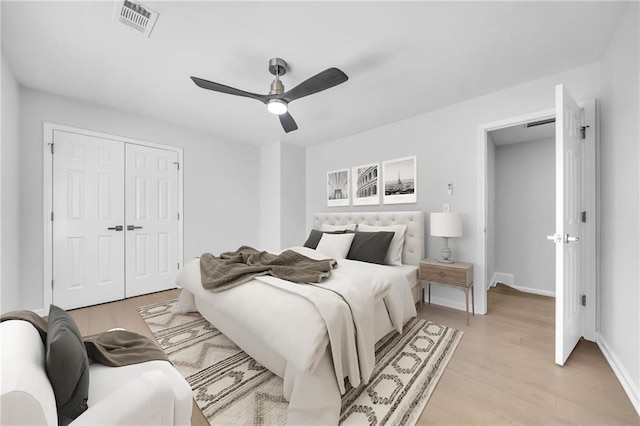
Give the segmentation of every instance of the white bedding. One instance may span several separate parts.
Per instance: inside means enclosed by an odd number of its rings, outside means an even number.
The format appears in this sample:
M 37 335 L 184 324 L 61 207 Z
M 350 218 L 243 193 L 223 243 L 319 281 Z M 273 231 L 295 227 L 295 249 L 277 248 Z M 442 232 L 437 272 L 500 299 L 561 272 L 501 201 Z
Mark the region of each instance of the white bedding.
M 403 323 L 416 314 L 407 277 L 415 273 L 415 267 L 392 267 L 340 259 L 330 278 L 317 285 L 305 285 L 293 284 L 271 276 L 257 278 L 247 283 L 223 292 L 213 293 L 202 288 L 200 278 L 199 259 L 193 259 L 180 272 L 175 282 L 195 296 L 195 305 L 206 318 L 259 362 L 284 379 L 285 396 L 290 402 L 290 423 L 303 423 L 320 420 L 311 412 L 305 413 L 311 396 L 319 397 L 316 392 L 319 385 L 323 386 L 326 392 L 338 394 L 321 396 L 334 412 L 339 411 L 339 393 L 344 393 L 344 376 L 355 386 L 368 382 L 375 363 L 374 345 L 376 341 L 387 333 L 391 327 L 401 332 Z M 320 259 L 325 257 L 313 249 L 298 247 L 293 249 L 308 257 Z M 291 414 L 292 407 L 298 411 L 293 422 Z M 322 407 L 322 401 L 316 400 L 315 408 Z M 189 298 L 189 293 L 185 293 L 181 300 Z

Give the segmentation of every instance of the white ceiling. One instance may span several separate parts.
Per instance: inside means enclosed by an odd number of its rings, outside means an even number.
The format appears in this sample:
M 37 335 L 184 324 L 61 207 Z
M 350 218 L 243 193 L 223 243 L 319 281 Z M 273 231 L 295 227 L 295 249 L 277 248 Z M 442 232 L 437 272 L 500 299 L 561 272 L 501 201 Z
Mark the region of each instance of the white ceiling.
M 2 0 L 2 51 L 20 83 L 24 86 L 156 118 L 206 132 L 226 140 L 262 145 L 281 140 L 304 147 L 360 132 L 599 59 L 627 3 L 605 2 L 356 2 L 142 2 L 161 14 L 149 39 L 112 20 L 114 2 L 13 2 Z M 289 108 L 300 129 L 285 135 L 276 116 L 269 114 L 261 102 L 199 89 L 188 78 L 192 75 L 256 93 L 267 93 L 273 76 L 267 70 L 268 59 L 277 56 L 286 60 L 292 69 L 282 78 L 287 90 L 328 67 L 337 66 L 349 75 L 349 82 L 293 102 Z

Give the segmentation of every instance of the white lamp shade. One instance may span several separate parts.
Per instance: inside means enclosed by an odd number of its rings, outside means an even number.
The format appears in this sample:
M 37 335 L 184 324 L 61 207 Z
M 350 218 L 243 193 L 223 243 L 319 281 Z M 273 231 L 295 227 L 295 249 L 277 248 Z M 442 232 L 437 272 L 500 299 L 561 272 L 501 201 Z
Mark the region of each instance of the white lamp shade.
M 459 237 L 463 236 L 463 225 L 462 216 L 460 213 L 442 212 L 430 213 L 430 232 L 432 236 L 445 237 Z

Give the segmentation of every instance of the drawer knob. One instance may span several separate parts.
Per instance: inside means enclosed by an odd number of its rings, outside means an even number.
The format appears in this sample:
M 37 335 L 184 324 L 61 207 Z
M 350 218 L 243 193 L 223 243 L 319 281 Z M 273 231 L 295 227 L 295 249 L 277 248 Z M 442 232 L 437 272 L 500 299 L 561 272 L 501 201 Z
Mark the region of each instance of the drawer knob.
M 444 271 L 440 271 L 439 274 L 439 276 L 444 277 L 446 275 Z

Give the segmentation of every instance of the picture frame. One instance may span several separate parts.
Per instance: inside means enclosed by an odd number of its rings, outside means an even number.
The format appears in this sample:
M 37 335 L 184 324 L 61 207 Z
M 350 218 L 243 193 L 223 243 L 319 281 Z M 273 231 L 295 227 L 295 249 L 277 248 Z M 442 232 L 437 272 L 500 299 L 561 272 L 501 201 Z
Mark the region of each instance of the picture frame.
M 391 160 L 384 161 L 382 165 L 383 177 L 383 204 L 392 204 L 417 203 L 417 156 L 410 156 Z
M 379 163 L 373 163 L 352 167 L 352 174 L 351 178 L 352 182 L 352 194 L 353 200 L 352 204 L 355 206 L 366 205 L 376 205 L 380 204 L 380 170 Z
M 349 169 L 341 169 L 327 172 L 327 207 L 346 206 L 350 206 L 349 177 Z

